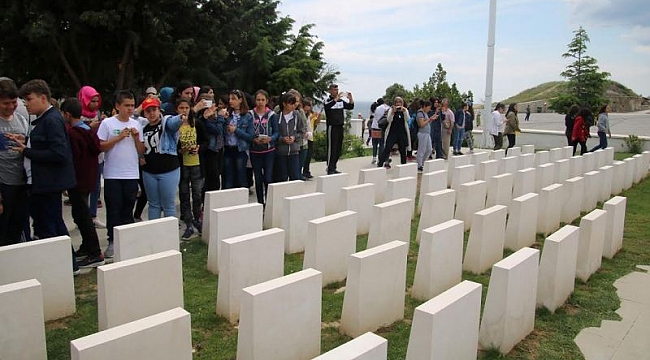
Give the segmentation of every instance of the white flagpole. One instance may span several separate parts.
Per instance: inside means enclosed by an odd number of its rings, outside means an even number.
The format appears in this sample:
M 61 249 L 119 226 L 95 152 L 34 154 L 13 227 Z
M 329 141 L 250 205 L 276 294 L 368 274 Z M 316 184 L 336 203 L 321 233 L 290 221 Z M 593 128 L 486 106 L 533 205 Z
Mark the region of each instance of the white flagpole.
M 493 90 L 494 64 L 495 36 L 496 18 L 496 0 L 490 0 L 489 29 L 488 31 L 487 54 L 486 85 L 484 107 L 482 117 L 483 138 L 482 145 L 487 148 L 493 147 L 493 142 L 492 138 L 489 134 L 489 126 L 491 117 Z

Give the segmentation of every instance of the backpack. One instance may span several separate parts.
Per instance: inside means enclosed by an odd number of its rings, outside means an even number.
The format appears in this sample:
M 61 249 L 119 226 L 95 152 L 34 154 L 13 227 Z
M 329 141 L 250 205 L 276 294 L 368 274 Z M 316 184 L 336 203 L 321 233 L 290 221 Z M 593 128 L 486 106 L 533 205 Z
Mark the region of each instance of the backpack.
M 387 128 L 388 124 L 388 120 L 387 118 L 389 110 L 387 109 L 378 121 L 378 125 L 382 130 Z

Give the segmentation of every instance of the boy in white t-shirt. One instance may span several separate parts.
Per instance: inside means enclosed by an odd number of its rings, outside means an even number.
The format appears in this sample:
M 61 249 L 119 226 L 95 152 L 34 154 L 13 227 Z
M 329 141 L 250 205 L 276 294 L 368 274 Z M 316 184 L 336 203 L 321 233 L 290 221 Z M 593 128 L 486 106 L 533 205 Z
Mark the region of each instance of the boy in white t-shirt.
M 113 257 L 113 227 L 133 223 L 133 208 L 135 204 L 138 189 L 139 169 L 139 158 L 145 151 L 140 122 L 131 118 L 135 108 L 135 100 L 133 94 L 129 91 L 122 90 L 117 92 L 115 100 L 115 107 L 117 115 L 103 120 L 98 130 L 98 135 L 100 142 L 101 150 L 105 152 L 104 173 L 104 197 L 106 208 L 107 225 L 109 245 L 104 253 L 105 258 Z

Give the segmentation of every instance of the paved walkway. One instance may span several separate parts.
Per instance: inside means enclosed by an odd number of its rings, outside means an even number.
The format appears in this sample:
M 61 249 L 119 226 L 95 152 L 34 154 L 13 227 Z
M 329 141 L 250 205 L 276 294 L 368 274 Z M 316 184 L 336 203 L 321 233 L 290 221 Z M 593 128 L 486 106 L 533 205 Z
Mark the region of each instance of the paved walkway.
M 632 134 L 642 136 L 650 136 L 650 111 L 641 111 L 643 112 L 625 113 L 613 113 L 609 114 L 610 122 L 610 127 L 613 134 L 624 135 L 628 135 Z M 525 129 L 550 130 L 565 131 L 564 120 L 564 115 L 552 113 L 532 113 L 529 122 L 523 121 L 525 115 L 520 114 L 520 128 Z
M 637 360 L 650 359 L 650 272 L 650 266 L 636 266 L 645 272 L 635 271 L 617 280 L 614 285 L 617 289 L 617 293 L 621 301 L 621 307 L 616 311 L 621 317 L 621 321 L 602 320 L 601 327 L 584 328 L 574 340 L 587 360 Z

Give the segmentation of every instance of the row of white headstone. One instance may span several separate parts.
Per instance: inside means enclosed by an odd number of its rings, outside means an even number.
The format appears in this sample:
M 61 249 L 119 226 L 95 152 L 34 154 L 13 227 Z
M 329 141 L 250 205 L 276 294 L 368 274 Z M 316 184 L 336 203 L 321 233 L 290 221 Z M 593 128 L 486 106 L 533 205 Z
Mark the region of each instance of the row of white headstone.
M 154 317 L 163 312 L 183 307 L 182 290 L 182 281 L 180 263 L 180 253 L 178 253 L 178 242 L 176 224 L 175 219 L 162 219 L 155 221 L 127 226 L 116 230 L 116 260 L 121 260 L 114 264 L 105 266 L 98 269 L 98 292 L 99 324 L 100 330 L 124 326 L 133 322 L 139 321 L 144 318 Z M 348 280 L 341 327 L 343 332 L 353 336 L 357 336 L 370 329 L 389 324 L 403 317 L 403 309 L 404 299 L 403 295 L 399 298 L 393 295 L 403 293 L 405 286 L 406 256 L 408 245 L 403 242 L 395 241 L 385 244 L 392 238 L 377 235 L 391 230 L 389 229 L 380 229 L 375 231 L 374 244 L 369 241 L 368 250 L 350 256 L 350 264 L 347 275 Z M 245 235 L 239 238 L 225 240 L 221 245 L 227 244 L 224 251 L 224 255 L 219 254 L 219 259 L 224 259 L 224 263 L 233 264 L 232 268 L 237 268 L 237 263 L 241 264 L 262 263 L 269 260 L 265 255 L 264 261 L 258 261 L 245 257 L 257 252 L 259 258 L 259 251 L 250 250 L 255 242 L 250 239 L 263 238 L 275 238 L 275 247 L 276 261 L 268 261 L 275 264 L 275 268 L 280 270 L 272 274 L 270 281 L 281 279 L 283 258 L 283 252 L 287 245 L 286 230 L 272 229 L 261 233 Z M 5 255 L 15 255 L 21 252 L 28 254 L 21 256 L 12 256 L 14 263 L 0 261 L 0 264 L 8 264 L 13 270 L 26 266 L 17 264 L 26 263 L 25 259 L 30 257 L 30 246 L 38 246 L 39 250 L 32 253 L 38 253 L 47 247 L 48 258 L 57 261 L 58 265 L 45 267 L 53 278 L 60 280 L 72 278 L 69 263 L 66 269 L 60 265 L 67 262 L 59 260 L 65 259 L 65 252 L 69 258 L 70 239 L 65 237 L 61 238 L 42 240 L 34 243 L 18 245 L 14 248 L 6 247 L 12 252 L 5 251 Z M 347 246 L 336 246 L 347 250 L 340 252 L 339 258 L 344 258 L 354 251 L 355 236 L 357 231 L 356 214 L 350 211 L 346 211 L 324 219 L 315 219 L 316 224 L 329 224 L 330 228 L 325 227 L 321 233 L 323 238 L 331 237 L 342 228 L 339 224 L 346 223 L 348 236 L 343 236 L 353 240 L 345 242 Z M 603 245 L 598 246 L 599 241 L 590 241 L 591 236 L 587 236 L 587 241 L 580 241 L 580 254 L 589 254 L 586 269 L 587 277 L 599 268 L 600 256 L 592 256 L 599 251 L 606 256 L 611 256 L 620 248 L 621 244 L 618 240 L 607 243 L 603 238 Z M 265 343 L 257 339 L 252 339 L 259 330 L 265 327 L 259 324 L 268 316 L 255 316 L 255 301 L 250 300 L 247 312 L 242 311 L 242 319 L 240 323 L 240 336 L 250 335 L 252 343 Z M 409 225 L 413 207 L 411 198 L 389 202 L 375 206 L 375 219 L 382 219 L 388 215 L 393 216 L 397 213 L 404 213 L 408 215 L 403 219 L 408 219 Z M 433 245 L 423 244 L 420 250 L 421 254 L 418 258 L 418 270 L 416 270 L 416 279 L 413 290 L 415 298 L 420 290 L 420 283 L 428 284 L 426 280 L 422 281 L 422 274 L 428 271 L 429 275 L 441 273 L 432 270 L 430 265 L 436 261 L 424 261 L 423 250 L 426 255 L 427 249 L 434 249 Z M 319 271 L 308 268 L 308 254 L 315 255 L 318 259 L 318 252 L 310 252 L 306 250 L 305 257 L 305 274 L 304 279 L 309 279 L 318 278 L 318 291 L 314 291 L 313 296 L 318 296 L 318 301 L 313 302 L 318 304 L 318 317 L 315 316 L 315 309 L 311 309 L 319 330 L 320 328 L 320 289 L 323 285 L 323 274 Z M 49 284 L 46 297 L 44 286 L 41 302 L 45 309 L 54 302 L 49 299 L 61 300 L 66 297 L 61 294 L 52 294 L 52 287 L 65 293 L 66 284 L 59 281 L 58 286 L 51 286 L 51 282 L 43 276 L 32 276 Z M 582 220 L 596 225 L 584 225 L 590 228 L 586 232 L 606 234 L 601 228 L 608 226 L 609 222 L 604 221 L 604 215 L 591 213 Z M 634 164 L 632 181 L 639 181 L 647 171 L 647 153 L 643 156 L 637 157 L 626 163 Z M 222 291 L 222 282 L 224 283 L 224 287 L 231 283 L 231 293 L 238 294 L 238 287 L 237 282 L 243 280 L 237 278 L 239 271 L 232 271 L 234 280 L 229 276 L 220 276 L 219 289 L 219 294 L 225 294 L 229 291 Z M 390 280 L 385 287 L 377 286 L 376 281 L 377 270 L 387 263 L 395 263 L 396 267 L 390 267 L 389 272 L 390 276 L 386 275 Z M 454 229 L 461 234 L 460 241 L 456 241 L 455 250 L 434 251 L 439 256 L 443 254 L 458 254 L 458 242 L 460 246 L 460 252 L 462 256 L 462 230 L 463 224 L 457 222 L 452 224 L 448 223 L 444 226 Z M 66 316 L 74 312 L 74 290 L 72 287 L 72 309 L 69 308 L 70 301 L 65 302 L 69 309 L 65 310 L 65 306 L 54 305 L 59 314 L 50 315 L 49 319 Z M 243 221 L 258 218 L 255 216 L 233 217 L 234 222 L 224 222 L 227 226 L 210 226 L 216 230 L 222 228 L 235 227 L 231 224 L 240 225 Z M 172 285 L 157 286 L 155 279 L 150 279 L 145 275 L 149 273 L 151 277 L 157 277 L 161 274 L 165 274 L 164 278 L 172 279 Z M 96 339 L 109 339 L 122 332 L 111 331 L 109 336 L 102 333 L 90 335 Z M 171 251 L 157 253 L 164 250 L 165 242 L 159 240 L 170 237 L 170 234 L 176 234 L 175 241 L 168 241 Z M 623 210 L 618 212 L 618 231 L 622 237 L 622 226 L 621 213 L 624 220 L 624 198 L 623 202 Z M 32 282 L 21 285 L 28 291 L 33 292 L 41 286 Z M 249 332 L 242 332 L 242 324 L 246 330 L 244 319 L 244 313 L 249 313 L 253 317 L 249 318 Z M 319 234 L 318 228 L 313 222 L 309 222 L 310 229 L 307 234 Z M 147 294 L 157 294 L 156 298 L 160 300 L 152 305 L 151 301 L 142 301 L 148 298 Z M 483 215 L 489 216 L 495 213 L 504 213 L 505 207 L 494 209 Z M 329 259 L 337 256 L 332 256 L 325 251 L 321 253 L 322 259 L 326 264 Z M 83 344 L 92 344 L 94 341 L 85 341 L 77 340 L 80 348 L 76 350 L 82 353 Z M 386 302 L 373 308 L 370 304 L 375 303 L 377 298 L 385 298 Z M 238 251 L 236 247 L 229 245 L 241 243 L 249 247 L 247 251 L 245 247 Z M 393 238 L 408 240 L 408 230 L 405 237 L 402 233 Z M 269 292 L 275 293 L 278 286 L 268 285 Z M 437 194 L 433 196 L 449 195 L 454 190 L 443 190 L 443 194 Z M 255 284 L 267 279 L 247 279 Z M 318 340 L 312 343 L 320 343 L 320 329 L 314 338 Z M 13 294 L 18 290 L 10 288 L 5 292 Z M 189 314 L 181 316 L 185 318 L 189 329 Z M 210 217 L 215 220 L 214 214 L 221 210 L 213 210 Z M 460 275 L 454 282 L 447 280 L 451 284 L 460 282 Z M 271 347 L 277 342 L 277 338 L 269 342 Z M 290 204 L 292 199 L 284 199 L 285 205 Z M 378 319 L 378 312 L 385 316 L 385 319 Z M 2 279 L 6 284 L 17 280 L 11 280 Z M 435 233 L 435 229 L 427 229 L 427 233 Z M 317 351 L 314 345 L 314 353 L 318 354 L 320 350 L 320 344 Z M 399 209 L 398 205 L 406 207 L 398 211 L 390 209 Z M 402 224 L 401 228 L 407 228 L 402 221 L 395 224 Z M 449 285 L 439 286 L 440 289 L 449 288 Z M 36 330 L 36 334 L 43 332 L 41 320 L 40 332 Z M 75 352 L 74 341 L 71 347 L 74 355 Z M 455 259 L 459 256 L 453 257 L 442 256 L 449 259 Z M 266 248 L 266 242 L 271 243 L 271 241 L 264 241 L 265 245 L 258 245 Z M 232 299 L 228 299 L 223 301 L 226 305 Z M 552 262 L 556 268 L 560 262 Z M 270 322 L 271 326 L 276 326 L 277 322 Z M 582 252 L 583 242 L 587 248 Z M 245 339 L 241 339 L 241 344 L 246 344 Z M 340 281 L 340 274 L 339 277 L 331 281 Z M 218 312 L 220 302 L 218 298 L 217 303 Z M 292 322 L 288 322 L 287 326 L 292 327 Z M 477 228 L 476 232 L 486 232 Z M 580 277 L 580 269 L 578 264 L 577 269 Z M 543 282 L 540 272 L 540 285 Z M 322 199 L 319 195 L 311 197 Z M 621 201 L 617 200 L 619 210 Z M 389 228 L 400 228 L 400 226 L 392 226 Z M 381 208 L 386 211 L 382 216 Z M 125 336 L 133 333 L 126 331 Z M 566 252 L 557 250 L 557 254 Z M 140 257 L 148 253 L 153 255 Z M 542 257 L 542 266 L 546 263 Z M 381 296 L 384 290 L 387 296 Z M 316 268 L 323 265 L 314 264 Z M 139 288 L 143 291 L 132 291 Z M 191 339 L 188 344 L 191 350 Z M 87 349 L 96 348 L 90 345 Z M 470 236 L 470 243 L 472 238 L 473 230 Z M 339 265 L 338 273 L 342 273 Z M 30 274 L 22 274 L 28 278 Z M 423 298 L 431 298 L 431 294 Z M 385 259 L 395 259 L 389 262 Z M 299 277 L 300 283 L 304 277 Z M 269 349 L 262 351 L 263 355 Z M 53 264 L 43 263 L 44 266 Z M 433 276 L 429 281 L 434 282 Z M 285 206 L 289 210 L 292 206 Z M 283 295 L 279 299 L 286 299 Z M 388 309 L 396 309 L 391 311 L 385 311 Z M 86 353 L 93 353 L 92 349 Z M 372 221 L 377 222 L 383 223 L 385 221 Z M 559 283 L 553 280 L 552 284 Z M 147 306 L 138 306 L 144 303 Z M 263 308 L 268 305 L 259 305 Z M 488 292 L 488 300 L 490 297 L 490 292 Z M 93 359 L 100 357 L 87 357 Z M 257 204 L 252 204 L 251 209 Z M 505 214 L 501 216 L 505 220 Z M 134 335 L 131 339 L 137 339 Z M 371 228 L 371 239 L 373 233 Z M 256 242 L 261 244 L 262 240 Z M 468 254 L 470 246 L 468 243 Z M 231 268 L 229 264 L 226 269 Z M 449 268 L 460 268 L 458 266 Z M 104 341 L 94 340 L 102 343 Z M 9 273 L 16 273 L 15 270 Z M 44 341 L 41 347 L 44 348 Z M 489 222 L 484 220 L 484 224 Z M 130 239 L 134 243 L 129 243 Z M 20 302 L 28 304 L 30 302 Z M 148 326 L 148 322 L 143 323 Z M 246 358 L 243 354 L 241 358 Z M 298 335 L 297 339 L 302 338 Z M 259 218 L 261 222 L 261 213 Z M 484 323 L 486 322 L 484 314 Z M 449 207 L 453 209 L 453 205 Z M 237 308 L 232 306 L 229 308 Z

